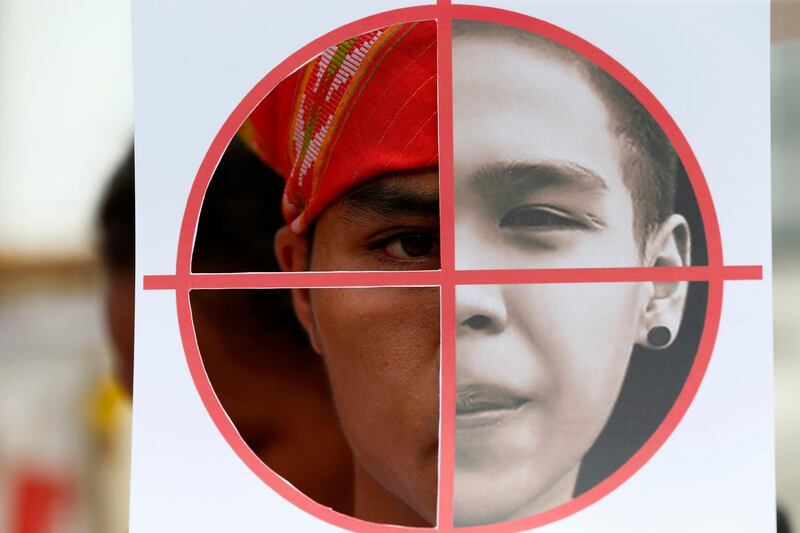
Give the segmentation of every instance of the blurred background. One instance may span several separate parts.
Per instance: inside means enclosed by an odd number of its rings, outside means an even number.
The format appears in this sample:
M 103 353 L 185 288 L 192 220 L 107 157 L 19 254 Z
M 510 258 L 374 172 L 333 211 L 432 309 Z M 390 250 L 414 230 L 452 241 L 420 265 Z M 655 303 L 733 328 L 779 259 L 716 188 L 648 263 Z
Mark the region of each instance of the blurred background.
M 1 0 L 0 5 L 0 533 L 115 532 L 127 531 L 130 419 L 130 405 L 125 391 L 112 379 L 112 358 L 103 297 L 106 283 L 96 255 L 95 213 L 105 184 L 132 142 L 132 78 L 130 30 L 130 0 Z M 777 489 L 779 501 L 791 521 L 800 521 L 800 329 L 800 210 L 795 207 L 800 191 L 800 0 L 773 2 L 773 142 L 775 357 L 777 438 Z

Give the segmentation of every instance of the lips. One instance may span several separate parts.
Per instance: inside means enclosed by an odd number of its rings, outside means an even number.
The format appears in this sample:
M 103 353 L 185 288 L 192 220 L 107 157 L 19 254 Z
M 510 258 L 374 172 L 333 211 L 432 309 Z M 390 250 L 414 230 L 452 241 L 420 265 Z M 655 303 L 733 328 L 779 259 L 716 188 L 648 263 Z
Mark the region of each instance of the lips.
M 530 401 L 529 399 L 518 395 L 506 388 L 492 385 L 472 385 L 458 388 L 456 406 L 457 426 L 476 426 L 502 423 L 503 419 L 513 414 Z

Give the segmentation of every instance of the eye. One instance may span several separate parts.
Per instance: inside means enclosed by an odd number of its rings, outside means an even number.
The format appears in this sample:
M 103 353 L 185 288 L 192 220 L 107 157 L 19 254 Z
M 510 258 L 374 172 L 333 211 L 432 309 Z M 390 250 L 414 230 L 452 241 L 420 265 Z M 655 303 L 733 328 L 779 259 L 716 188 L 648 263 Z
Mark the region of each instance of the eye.
M 438 255 L 438 244 L 433 235 L 422 232 L 411 232 L 393 236 L 389 240 L 384 241 L 383 250 L 387 255 L 396 260 L 412 260 L 426 258 L 434 254 Z
M 390 267 L 404 269 L 410 268 L 417 269 L 434 269 L 439 268 L 439 250 L 438 233 L 418 230 L 405 230 L 386 235 L 372 243 L 369 248 L 381 262 L 387 263 Z
M 527 229 L 541 231 L 568 230 L 573 229 L 588 229 L 591 225 L 580 218 L 568 212 L 548 205 L 535 205 L 527 204 L 513 209 L 504 215 L 499 222 L 500 228 L 510 228 Z

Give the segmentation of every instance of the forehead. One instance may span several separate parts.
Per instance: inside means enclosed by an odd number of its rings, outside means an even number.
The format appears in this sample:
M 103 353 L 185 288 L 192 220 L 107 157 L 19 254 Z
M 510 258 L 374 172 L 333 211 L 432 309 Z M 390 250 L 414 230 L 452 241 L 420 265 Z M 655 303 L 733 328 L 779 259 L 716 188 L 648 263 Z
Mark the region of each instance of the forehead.
M 349 192 L 322 213 L 320 220 L 334 219 L 356 223 L 375 222 L 389 222 L 397 218 L 410 217 L 438 217 L 439 203 L 439 187 L 438 172 L 434 170 L 419 170 L 399 173 L 390 173 L 363 183 Z
M 569 60 L 549 47 L 494 35 L 459 35 L 453 42 L 453 88 L 456 179 L 467 176 L 484 166 L 514 162 L 533 163 L 558 161 L 586 167 L 604 178 L 609 188 L 622 185 L 620 175 L 620 146 L 609 128 L 609 111 L 577 62 Z

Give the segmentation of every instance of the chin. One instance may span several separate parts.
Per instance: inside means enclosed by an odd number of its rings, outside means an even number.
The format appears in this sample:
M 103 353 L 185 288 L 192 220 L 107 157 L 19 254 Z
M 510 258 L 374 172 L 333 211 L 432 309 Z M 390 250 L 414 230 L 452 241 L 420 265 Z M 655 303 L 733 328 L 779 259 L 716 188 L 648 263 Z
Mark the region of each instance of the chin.
M 477 471 L 472 473 L 456 472 L 454 503 L 454 524 L 459 527 L 501 523 L 532 516 L 552 509 L 571 501 L 574 488 L 574 481 L 571 476 L 564 477 L 551 485 L 540 483 L 533 486 L 527 482 L 521 469 L 512 474 L 516 479 L 501 476 L 496 472 Z
M 513 488 L 510 483 L 501 488 L 495 488 L 486 483 L 487 478 L 491 479 L 491 474 L 482 475 L 483 482 L 478 478 L 474 482 L 466 483 L 458 478 L 464 476 L 456 473 L 456 488 L 454 498 L 453 520 L 456 527 L 490 524 L 503 522 L 516 518 L 515 513 L 526 506 L 526 500 L 519 497 L 520 491 Z

